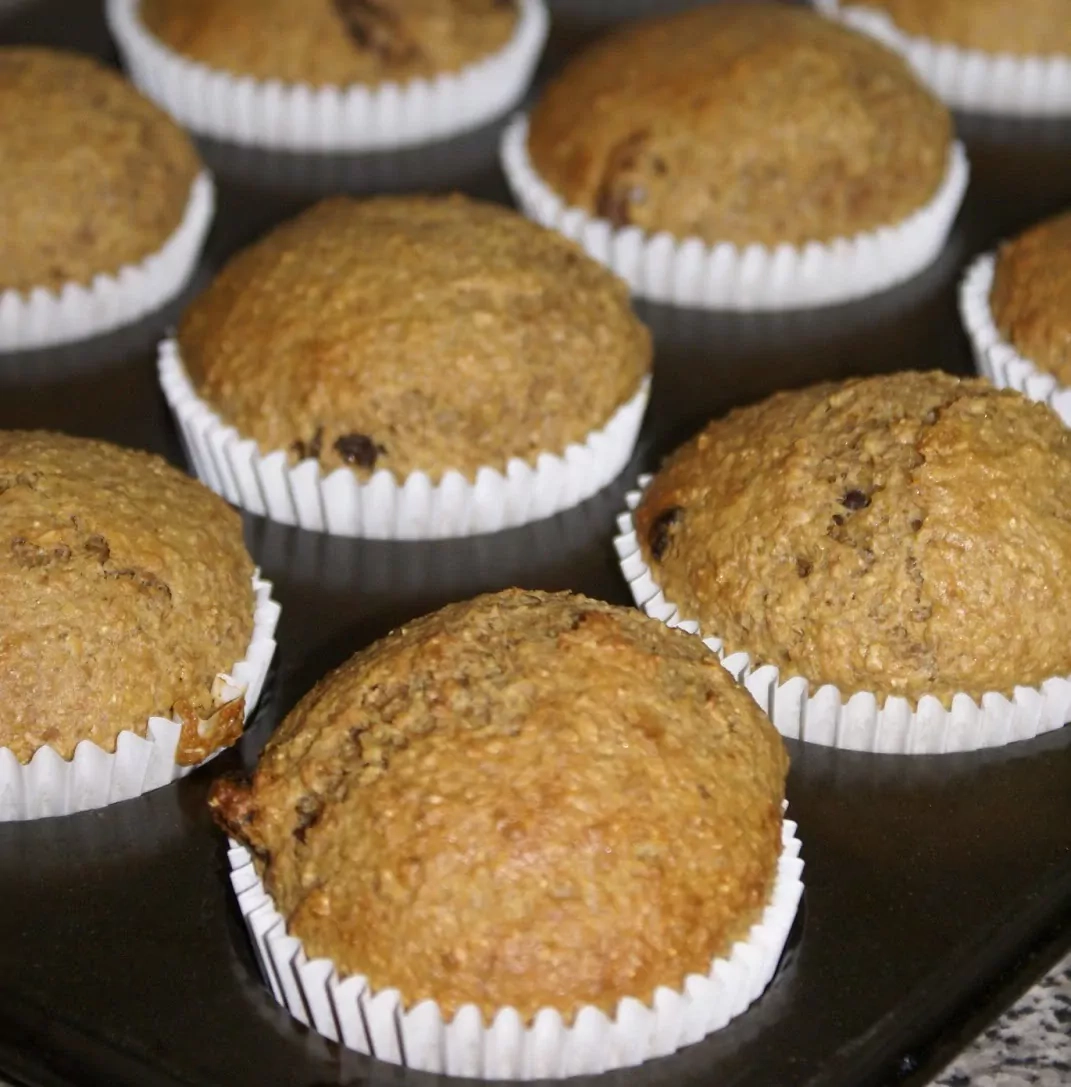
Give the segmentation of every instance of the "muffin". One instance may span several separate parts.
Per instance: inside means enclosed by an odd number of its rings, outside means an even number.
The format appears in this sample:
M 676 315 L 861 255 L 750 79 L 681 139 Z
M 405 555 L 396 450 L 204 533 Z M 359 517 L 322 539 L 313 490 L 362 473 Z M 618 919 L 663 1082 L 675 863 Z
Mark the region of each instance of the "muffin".
M 0 748 L 24 766 L 45 747 L 69 764 L 85 740 L 109 755 L 122 750 L 123 738 L 147 736 L 152 716 L 182 723 L 169 761 L 179 767 L 194 765 L 239 736 L 245 719 L 242 693 L 221 702 L 218 675 L 228 675 L 249 653 L 254 634 L 253 564 L 243 544 L 241 519 L 219 498 L 157 457 L 104 443 L 44 432 L 4 431 L 0 433 L 0 522 L 4 542 L 0 572 L 5 605 L 0 622 L 0 694 L 6 710 L 0 722 Z
M 939 373 L 901 373 L 781 393 L 716 420 L 667 459 L 635 510 L 636 541 L 642 561 L 668 601 L 729 653 L 744 652 L 757 665 L 774 665 L 782 679 L 802 676 L 811 692 L 831 684 L 845 697 L 864 691 L 878 699 L 950 707 L 960 693 L 977 703 L 993 691 L 1010 699 L 1018 687 L 1037 687 L 1071 672 L 1065 617 L 1071 613 L 1071 434 L 1049 408 L 983 382 Z
M 781 813 L 787 760 L 780 739 L 754 704 L 698 642 L 632 612 L 574 595 L 510 590 L 450 606 L 399 629 L 326 677 L 294 709 L 269 743 L 251 780 L 220 779 L 209 800 L 218 823 L 249 848 L 265 888 L 309 958 L 330 958 L 341 977 L 360 975 L 371 990 L 398 989 L 405 1010 L 433 1000 L 446 1022 L 473 1005 L 486 1025 L 508 1006 L 527 1027 L 542 1009 L 552 1008 L 570 1025 L 584 1007 L 613 1015 L 623 997 L 650 1004 L 657 987 L 681 990 L 689 974 L 703 974 L 760 920 L 773 892 L 782 845 Z
M 91 293 L 102 290 L 94 281 L 107 276 L 112 291 L 124 287 L 115 281 L 121 269 L 141 266 L 179 241 L 183 252 L 172 256 L 154 278 L 142 267 L 119 312 L 112 312 L 105 328 L 132 319 L 181 289 L 193 265 L 211 213 L 210 186 L 206 178 L 197 189 L 201 167 L 196 150 L 184 132 L 114 72 L 88 57 L 44 48 L 0 47 L 0 109 L 6 121 L 0 130 L 0 208 L 0 232 L 4 239 L 5 259 L 0 267 L 0 292 L 16 292 L 27 309 L 37 288 L 56 295 L 73 284 Z M 65 327 L 42 330 L 49 343 L 104 330 L 100 327 L 80 328 L 76 313 Z M 21 340 L 9 314 L 0 320 L 0 346 L 34 346 Z
M 485 475 L 526 481 L 533 497 L 548 453 L 555 455 L 546 513 L 576 502 L 618 474 L 631 451 L 642 410 L 651 358 L 650 336 L 631 310 L 625 285 L 567 241 L 502 207 L 458 197 L 329 198 L 235 256 L 180 321 L 176 346 L 199 400 L 259 449 L 261 461 L 284 461 L 294 490 L 310 467 L 326 508 L 339 504 L 331 482 L 340 471 L 349 486 L 370 493 L 379 472 L 388 477 L 377 486 L 402 487 L 419 472 L 413 500 L 460 487 L 468 496 Z M 618 425 L 627 414 L 626 432 L 612 450 L 586 456 L 584 485 L 556 481 L 568 449 Z M 181 423 L 193 410 L 169 392 Z M 314 491 L 308 503 L 318 515 L 321 504 Z M 256 503 L 262 490 L 255 485 L 247 502 Z M 449 510 L 436 509 L 433 519 L 449 516 Z
M 875 42 L 805 10 L 779 5 L 726 3 L 628 24 L 576 56 L 547 88 L 532 111 L 523 150 L 532 172 L 561 204 L 618 229 L 636 227 L 647 237 L 664 232 L 679 241 L 694 239 L 708 247 L 800 247 L 864 235 L 903 223 L 931 205 L 947 187 L 952 129 L 948 112 L 918 81 L 900 58 Z M 526 189 L 507 150 L 507 167 L 523 201 Z
M 197 131 L 243 143 L 282 148 L 356 149 L 421 142 L 457 132 L 490 119 L 523 93 L 546 35 L 547 17 L 543 0 L 202 0 L 108 0 L 108 20 L 137 83 L 178 118 Z

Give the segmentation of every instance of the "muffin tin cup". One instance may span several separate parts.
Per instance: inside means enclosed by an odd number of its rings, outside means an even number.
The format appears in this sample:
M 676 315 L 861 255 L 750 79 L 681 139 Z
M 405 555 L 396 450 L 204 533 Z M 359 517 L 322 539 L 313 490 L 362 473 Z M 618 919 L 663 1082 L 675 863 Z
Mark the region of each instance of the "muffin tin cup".
M 898 28 L 886 12 L 833 0 L 814 0 L 818 11 L 876 39 L 905 57 L 932 91 L 950 106 L 964 111 L 1004 115 L 1050 116 L 1071 114 L 1071 55 L 1021 56 L 970 49 L 907 34 Z
M 594 495 L 623 471 L 632 454 L 649 395 L 650 379 L 645 377 L 635 395 L 600 429 L 590 433 L 582 444 L 570 444 L 563 454 L 541 453 L 535 466 L 516 458 L 510 460 L 504 473 L 489 467 L 480 468 L 473 483 L 458 471 L 447 471 L 437 485 L 423 472 L 413 472 L 400 484 L 389 471 L 381 469 L 363 482 L 346 466 L 325 474 L 316 459 L 306 459 L 293 467 L 284 449 L 262 454 L 254 439 L 244 439 L 197 396 L 181 360 L 176 341 L 163 341 L 158 362 L 161 385 L 178 424 L 191 463 L 199 479 L 233 504 L 274 521 L 339 536 L 402 540 L 454 538 L 493 532 L 538 520 L 568 509 Z
M 231 881 L 263 975 L 274 996 L 296 1019 L 332 1040 L 377 1059 L 423 1071 L 487 1079 L 533 1080 L 591 1074 L 638 1065 L 652 1058 L 668 1055 L 723 1027 L 758 998 L 773 978 L 802 896 L 800 845 L 794 822 L 782 823 L 782 848 L 770 903 L 745 940 L 736 942 L 727 957 L 714 960 L 707 975 L 689 975 L 680 991 L 659 986 L 650 1005 L 632 997 L 621 1000 L 612 1018 L 595 1006 L 582 1006 L 570 1026 L 554 1008 L 541 1009 L 528 1026 L 513 1007 L 500 1008 L 488 1027 L 475 1005 L 465 1005 L 447 1022 L 436 1002 L 427 999 L 406 1010 L 396 989 L 373 991 L 363 976 L 340 977 L 331 959 L 309 960 L 299 939 L 289 935 L 245 848 L 230 842 Z
M 215 198 L 211 175 L 202 171 L 194 182 L 182 221 L 163 247 L 137 264 L 124 265 L 116 274 L 98 274 L 89 286 L 71 282 L 57 292 L 43 287 L 24 292 L 11 289 L 0 292 L 0 351 L 28 350 L 49 347 L 95 336 L 132 323 L 168 302 L 183 289 L 193 272 L 213 217 Z
M 484 124 L 505 112 L 526 92 L 547 36 L 549 19 L 544 0 L 520 0 L 518 23 L 513 37 L 501 50 L 456 72 L 399 83 L 315 87 L 307 84 L 239 77 L 183 57 L 153 36 L 138 19 L 139 0 L 108 0 L 105 14 L 125 64 L 137 86 L 185 126 L 199 134 L 228 142 L 283 151 L 362 151 L 394 149 L 451 137 Z
M 578 242 L 591 255 L 627 281 L 633 293 L 652 301 L 690 307 L 747 311 L 818 307 L 847 301 L 882 291 L 916 274 L 933 261 L 943 247 L 967 187 L 969 171 L 965 150 L 958 141 L 950 146 L 946 174 L 932 201 L 900 223 L 827 243 L 812 242 L 800 247 L 750 245 L 742 248 L 729 243 L 710 245 L 697 237 L 678 239 L 665 232 L 650 234 L 635 226 L 620 228 L 565 203 L 538 175 L 527 154 L 528 120 L 524 115 L 515 118 L 504 132 L 500 150 L 502 166 L 516 201 L 528 217 Z
M 858 692 L 846 697 L 834 684 L 823 685 L 812 694 L 806 678 L 794 677 L 781 681 L 778 667 L 753 661 L 747 652 L 729 653 L 721 639 L 703 634 L 698 621 L 682 616 L 678 606 L 666 598 L 643 557 L 632 517 L 652 476 L 640 476 L 637 489 L 627 495 L 628 510 L 618 517 L 619 534 L 613 539 L 620 566 L 636 603 L 648 616 L 701 637 L 725 667 L 749 691 L 783 737 L 855 751 L 916 755 L 951 753 L 998 747 L 1060 728 L 1071 718 L 1071 677 L 1051 677 L 1037 687 L 1016 687 L 1012 700 L 997 691 L 983 694 L 980 703 L 964 692 L 954 694 L 950 710 L 935 696 L 924 695 L 915 707 L 904 697 L 888 696 L 883 705 L 874 693 Z
M 999 388 L 1011 388 L 1034 400 L 1046 403 L 1059 415 L 1066 425 L 1071 426 L 1071 388 L 1061 385 L 1053 375 L 1041 371 L 1003 338 L 995 323 L 989 301 L 994 279 L 996 258 L 993 252 L 978 257 L 969 268 L 960 286 L 959 299 L 960 314 L 970 340 L 977 370 Z
M 78 744 L 73 757 L 67 761 L 49 747 L 41 748 L 23 765 L 9 748 L 0 748 L 0 821 L 15 821 L 70 814 L 106 806 L 144 794 L 187 775 L 195 767 L 180 765 L 174 761 L 182 727 L 179 722 L 161 717 L 149 717 L 145 737 L 129 730 L 119 733 L 114 753 L 108 753 L 87 739 Z M 258 702 L 276 647 L 274 635 L 281 609 L 271 596 L 272 584 L 255 575 L 252 581 L 255 595 L 254 629 L 245 657 L 234 665 L 229 674 L 218 674 L 212 695 L 219 706 L 245 695 L 244 716 L 248 720 Z

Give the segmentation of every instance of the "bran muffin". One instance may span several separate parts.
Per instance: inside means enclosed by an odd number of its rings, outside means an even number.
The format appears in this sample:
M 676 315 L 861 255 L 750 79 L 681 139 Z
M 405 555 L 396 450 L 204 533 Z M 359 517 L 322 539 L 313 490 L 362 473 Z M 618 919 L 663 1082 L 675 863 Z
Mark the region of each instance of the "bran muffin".
M 183 360 L 198 394 L 244 437 L 255 439 L 262 451 L 287 450 L 291 463 L 313 457 L 326 472 L 347 465 L 361 480 L 385 468 L 399 480 L 419 469 L 436 479 L 452 468 L 471 478 L 485 465 L 502 471 L 512 456 L 534 463 L 542 451 L 558 453 L 603 425 L 636 394 L 651 365 L 651 343 L 647 330 L 632 313 L 624 284 L 566 240 L 501 207 L 458 197 L 384 197 L 360 202 L 340 196 L 320 203 L 237 255 L 183 317 L 177 337 Z
M 89 57 L 48 49 L 21 46 L 0 48 L 0 162 L 0 228 L 4 258 L 0 263 L 0 288 L 27 292 L 39 286 L 56 291 L 71 282 L 87 285 L 99 274 L 112 274 L 160 250 L 182 222 L 200 166 L 198 155 L 184 131 L 113 71 Z
M 920 84 L 902 59 L 872 40 L 808 11 L 778 5 L 725 3 L 627 25 L 578 55 L 549 86 L 531 113 L 528 151 L 537 174 L 568 204 L 612 222 L 717 243 L 777 245 L 827 241 L 898 223 L 928 203 L 937 193 L 947 170 L 952 129 L 948 111 Z
M 1002 336 L 1021 355 L 1043 372 L 1051 374 L 1064 386 L 1071 386 L 1071 212 L 1066 212 L 1035 226 L 1000 247 L 995 264 L 990 306 L 994 322 Z
M 983 382 L 937 373 L 901 373 L 785 392 L 716 420 L 671 456 L 648 487 L 634 518 L 641 552 L 666 597 L 707 634 L 722 638 L 727 652 L 747 651 L 757 663 L 777 665 L 784 677 L 803 676 L 812 687 L 833 683 L 845 696 L 861 690 L 916 701 L 927 693 L 946 703 L 960 690 L 974 698 L 1071 674 L 1067 619 L 1071 612 L 1071 433 L 1049 408 Z
M 305 0 L 142 0 L 139 15 L 147 30 L 182 56 L 233 75 L 317 86 L 400 82 L 455 72 L 502 49 L 513 34 L 519 14 L 514 0 Z
M 253 632 L 253 564 L 244 547 L 240 518 L 221 499 L 156 456 L 93 441 L 44 432 L 2 431 L 0 437 L 0 586 L 5 604 L 0 622 L 0 696 L 5 708 L 0 723 L 0 743 L 25 764 L 44 745 L 68 760 L 83 739 L 113 753 L 119 733 L 128 730 L 144 737 L 149 716 L 179 717 L 184 724 L 175 761 L 190 766 L 236 738 L 243 726 L 242 699 L 216 708 L 211 691 L 214 679 L 244 657 Z
M 580 1005 L 593 1004 L 612 1014 L 624 995 L 649 1002 L 657 985 L 680 988 L 687 973 L 702 973 L 758 920 L 771 893 L 778 861 L 786 758 L 781 740 L 754 703 L 698 641 L 630 611 L 574 595 L 511 590 L 456 604 L 411 623 L 353 657 L 301 700 L 268 744 L 252 781 L 220 779 L 210 799 L 217 822 L 248 846 L 273 902 L 310 957 L 331 957 L 340 974 L 365 974 L 373 990 L 396 986 L 406 1006 L 434 998 L 447 1021 L 463 1004 L 477 1004 L 487 1021 L 509 1004 L 527 1021 L 542 1007 L 556 1007 L 568 1022 Z
M 1011 54 L 1015 56 L 1071 54 L 1071 13 L 1066 0 L 978 0 L 851 0 L 853 5 L 880 10 L 889 16 L 900 30 L 911 35 L 982 52 Z

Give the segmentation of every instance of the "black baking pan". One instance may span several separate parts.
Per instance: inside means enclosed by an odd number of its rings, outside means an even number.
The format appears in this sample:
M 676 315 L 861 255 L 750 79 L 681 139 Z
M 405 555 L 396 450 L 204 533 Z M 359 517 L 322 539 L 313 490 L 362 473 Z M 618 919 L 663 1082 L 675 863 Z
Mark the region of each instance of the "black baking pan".
M 970 354 L 956 315 L 955 286 L 968 259 L 1010 233 L 1071 203 L 1071 124 L 957 119 L 972 160 L 971 189 L 948 246 L 934 266 L 900 288 L 861 302 L 804 314 L 720 315 L 639 304 L 656 337 L 655 393 L 634 462 L 618 481 L 576 510 L 522 529 L 457 542 L 387 543 L 328 538 L 247 517 L 247 539 L 283 606 L 277 666 L 257 716 L 241 745 L 176 785 L 99 812 L 0 827 L 0 1073 L 32 1087 L 387 1084 L 424 1087 L 437 1080 L 348 1053 L 302 1028 L 274 1003 L 259 979 L 228 885 L 222 838 L 208 819 L 204 795 L 213 776 L 252 760 L 278 720 L 322 673 L 397 624 L 449 601 L 505 586 L 576 589 L 621 604 L 630 602 L 610 542 L 626 488 L 707 418 L 772 391 L 821 379 L 915 367 L 969 372 Z M 799 821 L 805 862 L 805 900 L 778 977 L 760 1001 L 723 1031 L 669 1058 L 597 1079 L 616 1087 L 924 1084 L 941 1061 L 1039 974 L 1071 940 L 1071 728 L 1000 750 L 958 756 L 867 756 L 791 743 L 790 815 Z M 507 202 L 496 154 L 500 124 L 439 145 L 395 155 L 291 157 L 202 144 L 219 182 L 219 213 L 200 269 L 185 298 L 119 334 L 54 351 L 0 356 L 0 427 L 52 427 L 155 450 L 183 466 L 183 454 L 155 379 L 155 343 L 233 249 L 325 193 L 452 188 Z M 51 42 L 115 59 L 97 1 L 30 0 L 0 20 L 0 42 Z M 556 22 L 540 78 L 607 23 L 671 4 L 551 0 Z

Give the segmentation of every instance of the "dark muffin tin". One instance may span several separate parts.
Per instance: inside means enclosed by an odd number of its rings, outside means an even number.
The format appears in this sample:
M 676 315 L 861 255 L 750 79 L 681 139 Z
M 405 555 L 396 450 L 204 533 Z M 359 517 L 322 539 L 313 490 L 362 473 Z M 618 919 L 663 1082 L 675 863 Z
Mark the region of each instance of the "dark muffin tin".
M 615 517 L 634 478 L 713 414 L 773 391 L 821 379 L 915 367 L 970 372 L 970 355 L 954 306 L 957 282 L 967 261 L 1005 236 L 1071 203 L 1071 123 L 957 119 L 973 165 L 970 191 L 948 245 L 935 265 L 899 289 L 857 303 L 803 314 L 723 315 L 637 305 L 657 337 L 654 397 L 634 462 L 619 480 L 577 510 L 519 530 L 449 543 L 384 543 L 328 538 L 247 517 L 247 540 L 283 606 L 276 674 L 242 745 L 178 784 L 112 808 L 71 817 L 0 826 L 0 1074 L 31 1085 L 229 1085 L 430 1084 L 435 1078 L 367 1060 L 306 1031 L 275 1005 L 260 981 L 227 883 L 223 841 L 204 808 L 206 788 L 216 774 L 251 762 L 280 717 L 321 674 L 398 623 L 455 599 L 511 585 L 577 590 L 625 605 L 630 600 L 611 546 Z M 792 744 L 788 795 L 804 843 L 806 897 L 785 961 L 764 998 L 728 1028 L 674 1056 L 598 1079 L 627 1087 L 673 1085 L 854 1087 L 928 1080 L 937 1066 L 1071 944 L 1071 728 L 1006 749 L 947 757 L 866 756 Z M 155 343 L 229 253 L 321 195 L 335 191 L 459 190 L 507 202 L 497 160 L 498 125 L 452 141 L 395 155 L 307 158 L 201 145 L 219 183 L 219 212 L 199 273 L 184 299 L 117 335 L 58 350 L 0 357 L 0 427 L 46 426 L 151 449 L 182 465 L 185 459 L 155 379 Z M 115 60 L 97 0 L 28 0 L 0 19 L 0 43 L 37 42 L 77 48 Z M 612 20 L 675 6 L 654 0 L 550 0 L 555 25 L 540 77 Z

